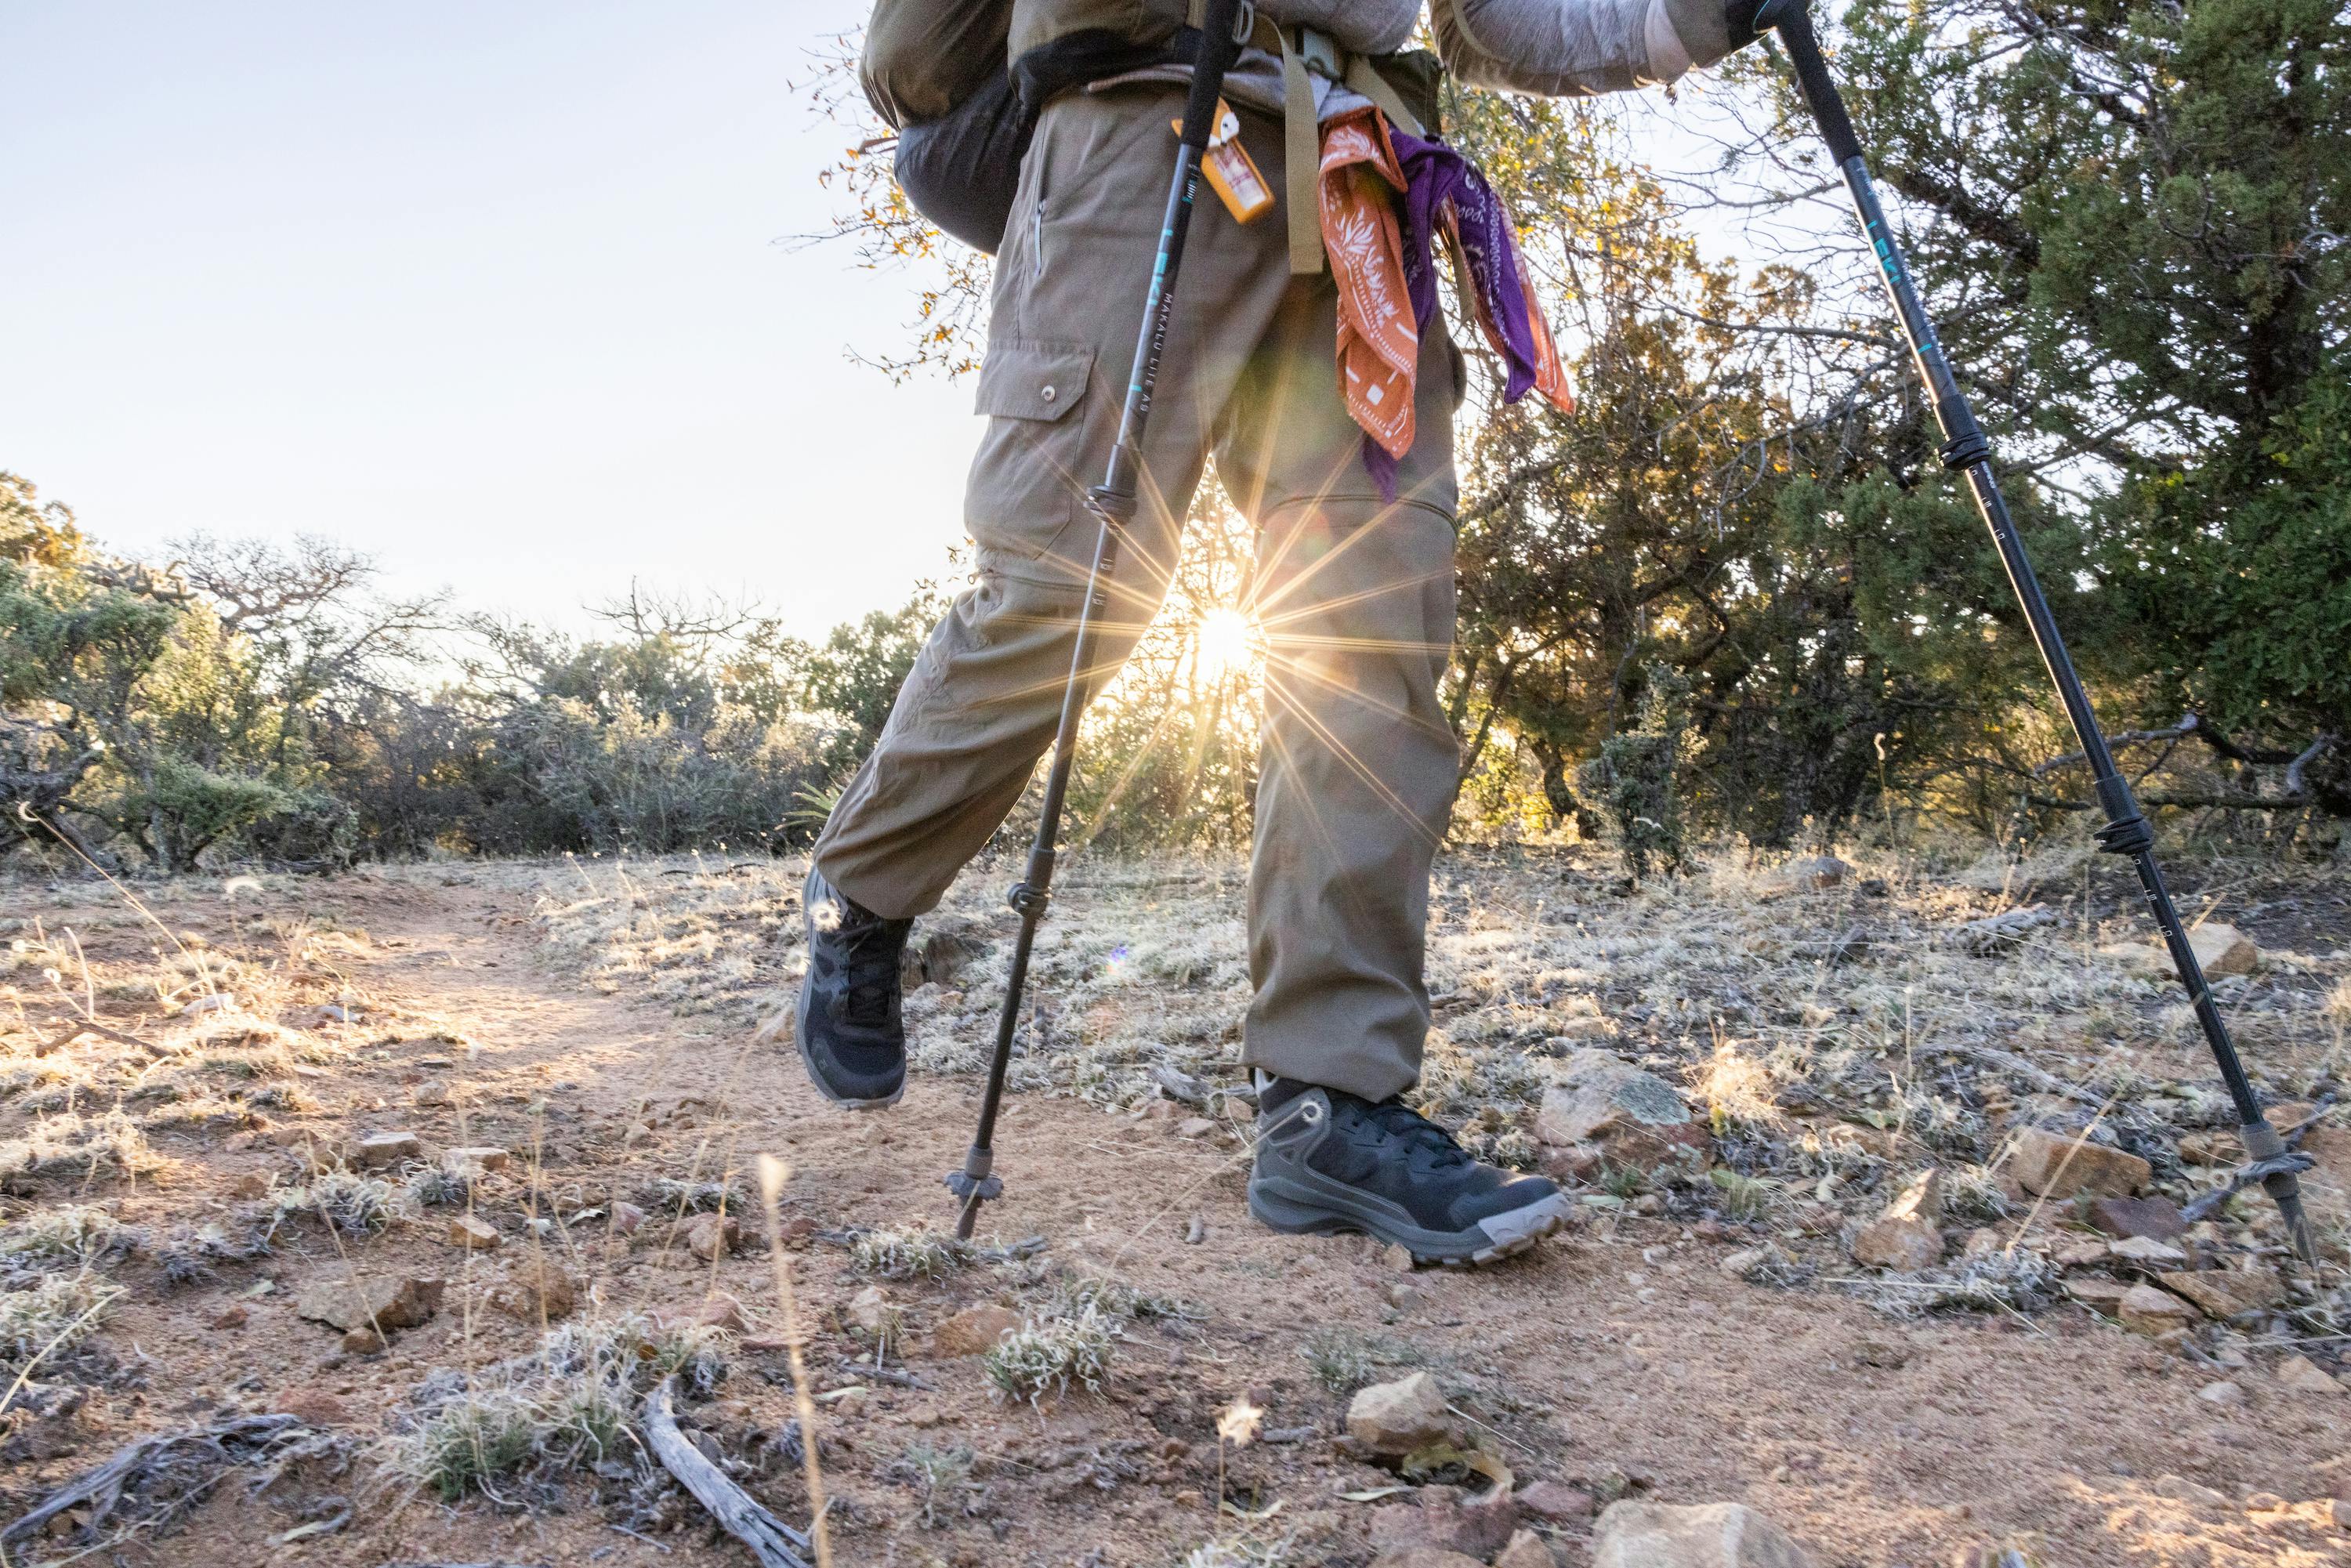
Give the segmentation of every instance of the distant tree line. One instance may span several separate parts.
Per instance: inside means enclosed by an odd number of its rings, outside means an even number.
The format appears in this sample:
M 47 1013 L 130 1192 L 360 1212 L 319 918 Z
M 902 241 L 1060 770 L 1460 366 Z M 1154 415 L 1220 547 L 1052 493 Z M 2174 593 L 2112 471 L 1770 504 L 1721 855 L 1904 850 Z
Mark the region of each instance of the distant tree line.
M 328 541 L 304 538 L 289 549 L 192 538 L 159 563 L 122 559 L 83 537 L 69 512 L 14 475 L 0 475 L 0 847 L 120 868 L 185 873 L 210 857 L 321 869 L 362 857 L 783 847 L 810 838 L 837 782 L 873 737 L 939 604 L 929 589 L 812 643 L 781 634 L 770 619 L 631 597 L 599 612 L 602 631 L 584 639 L 455 612 L 444 600 L 383 597 L 364 558 Z

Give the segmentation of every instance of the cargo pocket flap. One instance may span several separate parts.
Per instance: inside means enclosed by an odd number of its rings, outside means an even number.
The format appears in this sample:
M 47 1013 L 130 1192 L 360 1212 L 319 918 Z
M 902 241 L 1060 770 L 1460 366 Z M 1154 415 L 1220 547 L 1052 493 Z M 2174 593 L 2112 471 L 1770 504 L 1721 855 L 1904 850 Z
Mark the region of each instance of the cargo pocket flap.
M 980 414 L 1057 422 L 1082 400 L 1095 354 L 1092 345 L 1043 340 L 1007 340 L 990 344 L 986 353 L 977 387 L 977 411 Z

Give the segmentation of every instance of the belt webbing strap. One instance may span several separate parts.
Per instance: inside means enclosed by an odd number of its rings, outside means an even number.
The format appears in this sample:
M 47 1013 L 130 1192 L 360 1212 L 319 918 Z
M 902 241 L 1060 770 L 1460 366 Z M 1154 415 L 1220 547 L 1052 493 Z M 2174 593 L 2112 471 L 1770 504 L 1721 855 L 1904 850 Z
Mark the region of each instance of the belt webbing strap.
M 1323 270 L 1325 257 L 1320 223 L 1319 183 L 1320 139 L 1312 76 L 1319 71 L 1374 103 L 1394 125 L 1414 135 L 1423 132 L 1420 121 L 1366 57 L 1343 52 L 1327 35 L 1279 27 L 1264 16 L 1252 13 L 1247 44 L 1280 58 L 1283 78 L 1284 193 L 1290 268 L 1293 275 L 1313 276 Z M 1188 0 L 1188 23 L 1196 29 L 1206 15 L 1206 0 Z

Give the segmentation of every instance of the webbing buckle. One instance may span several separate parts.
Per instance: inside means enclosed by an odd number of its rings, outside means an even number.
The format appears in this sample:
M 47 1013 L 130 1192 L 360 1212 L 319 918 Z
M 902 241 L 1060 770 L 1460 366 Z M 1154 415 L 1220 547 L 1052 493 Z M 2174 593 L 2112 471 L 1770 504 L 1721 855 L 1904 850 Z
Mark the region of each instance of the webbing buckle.
M 1312 27 L 1301 26 L 1298 29 L 1298 55 L 1307 69 L 1334 82 L 1342 80 L 1344 75 L 1344 54 L 1333 36 Z

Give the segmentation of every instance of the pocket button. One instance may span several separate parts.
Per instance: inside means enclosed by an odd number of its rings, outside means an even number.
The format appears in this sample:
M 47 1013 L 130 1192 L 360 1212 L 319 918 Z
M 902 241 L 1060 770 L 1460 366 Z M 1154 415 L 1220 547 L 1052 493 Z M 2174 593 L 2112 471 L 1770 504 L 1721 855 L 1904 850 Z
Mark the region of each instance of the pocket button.
M 1057 397 L 1057 390 L 1052 384 L 1046 384 L 1041 388 L 1040 396 L 1043 401 L 1050 403 L 1055 401 Z

